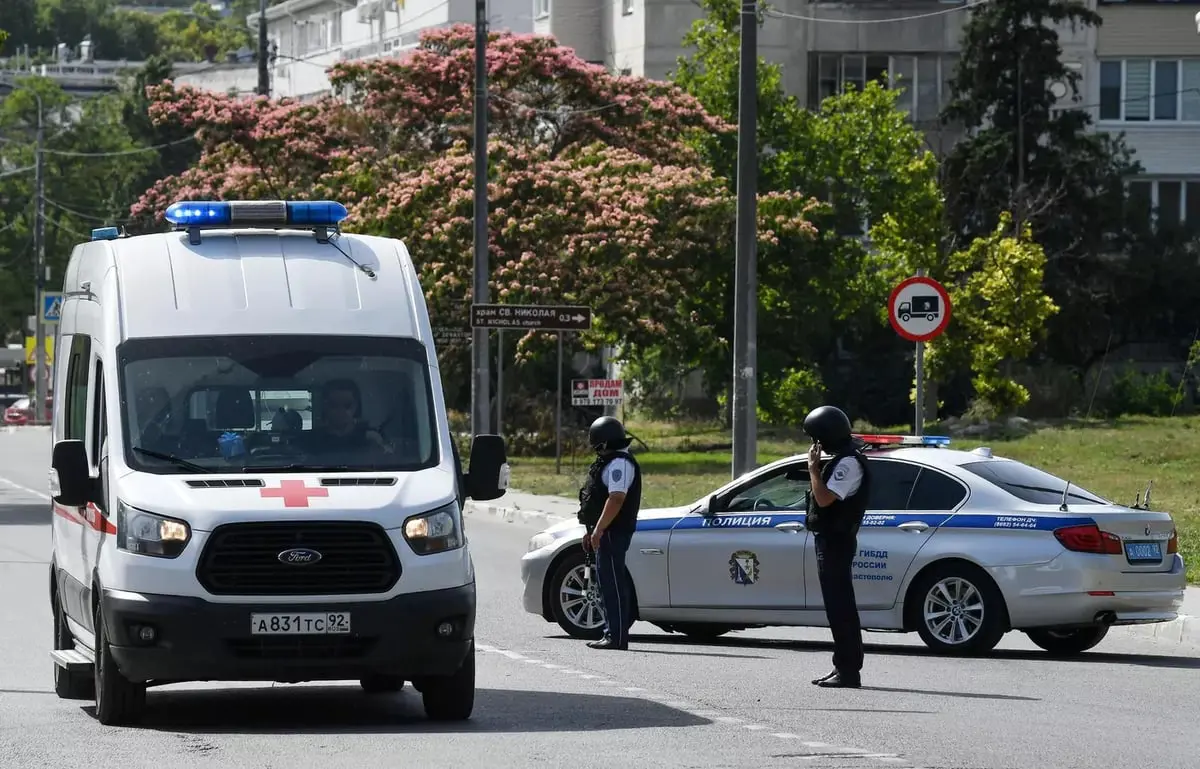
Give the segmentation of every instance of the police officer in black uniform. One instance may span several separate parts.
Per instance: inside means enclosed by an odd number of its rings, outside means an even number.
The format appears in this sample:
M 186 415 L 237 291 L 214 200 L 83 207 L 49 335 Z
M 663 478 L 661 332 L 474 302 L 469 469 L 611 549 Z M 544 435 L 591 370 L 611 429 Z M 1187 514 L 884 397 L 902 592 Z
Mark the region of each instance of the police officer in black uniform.
M 852 565 L 857 549 L 857 535 L 867 504 L 870 476 L 867 460 L 859 453 L 864 444 L 852 437 L 852 427 L 847 415 L 837 407 L 823 406 L 812 411 L 804 420 L 803 429 L 814 440 L 808 458 L 813 504 L 807 517 L 807 527 L 813 533 L 822 596 L 834 643 L 833 672 L 811 683 L 822 687 L 859 688 L 864 655 L 861 629 L 852 580 Z M 834 457 L 822 468 L 820 462 L 822 449 Z
M 626 555 L 636 528 L 637 516 L 640 508 L 642 483 L 639 465 L 627 449 L 631 442 L 620 420 L 606 416 L 593 421 L 589 431 L 589 443 L 597 453 L 579 497 L 581 506 L 578 518 L 587 528 L 584 544 L 585 551 L 594 553 L 604 608 L 605 630 L 603 638 L 588 644 L 591 648 L 626 650 L 634 613 L 632 590 L 626 571 Z

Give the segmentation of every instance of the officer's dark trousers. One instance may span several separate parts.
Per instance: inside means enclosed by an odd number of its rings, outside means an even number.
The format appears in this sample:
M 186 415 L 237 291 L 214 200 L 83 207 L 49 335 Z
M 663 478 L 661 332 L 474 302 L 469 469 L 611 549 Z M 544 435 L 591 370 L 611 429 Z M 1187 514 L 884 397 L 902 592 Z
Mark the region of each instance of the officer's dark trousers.
M 834 643 L 833 665 L 840 675 L 851 680 L 859 678 L 864 658 L 862 634 L 852 578 L 852 563 L 857 550 L 856 535 L 843 535 L 814 534 L 819 578 L 824 604 Z
M 626 572 L 626 555 L 632 540 L 633 533 L 608 529 L 602 534 L 600 545 L 596 554 L 596 567 L 603 601 L 605 617 L 605 634 L 618 646 L 628 645 L 629 629 L 633 622 L 632 592 Z

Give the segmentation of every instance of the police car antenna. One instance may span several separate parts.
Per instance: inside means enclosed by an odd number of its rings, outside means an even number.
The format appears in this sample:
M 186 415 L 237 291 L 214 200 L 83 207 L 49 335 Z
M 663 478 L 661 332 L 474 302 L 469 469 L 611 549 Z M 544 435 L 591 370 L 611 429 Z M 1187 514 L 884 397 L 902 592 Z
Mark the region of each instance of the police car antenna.
M 1059 510 L 1064 512 L 1068 511 L 1067 501 L 1070 487 L 1071 487 L 1071 482 L 1068 480 L 1065 485 Z
M 1154 482 L 1152 478 L 1148 483 L 1145 493 L 1144 500 L 1144 509 L 1150 509 L 1151 490 Z

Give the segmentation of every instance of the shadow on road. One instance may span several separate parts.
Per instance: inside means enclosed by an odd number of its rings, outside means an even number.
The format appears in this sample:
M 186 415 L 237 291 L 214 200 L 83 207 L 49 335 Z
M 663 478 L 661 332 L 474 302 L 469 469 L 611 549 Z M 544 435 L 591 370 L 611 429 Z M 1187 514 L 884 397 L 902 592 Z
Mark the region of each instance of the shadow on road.
M 151 690 L 148 695 L 148 706 L 142 729 L 210 734 L 315 733 L 458 733 L 596 731 L 707 725 L 712 721 L 654 702 L 630 697 L 541 691 L 477 689 L 473 718 L 465 722 L 441 723 L 426 719 L 419 694 L 410 688 L 394 695 L 367 695 L 356 686 L 287 686 L 257 689 L 195 690 Z M 81 708 L 94 717 L 94 705 Z
M 1200 657 L 1091 651 L 1075 656 L 1056 656 L 1044 651 L 998 649 L 980 657 L 981 659 L 1047 661 L 1098 664 L 1124 664 L 1169 669 L 1200 669 Z M 638 651 L 641 645 L 698 647 L 706 649 L 719 648 L 724 649 L 791 650 L 832 651 L 832 642 L 798 640 L 727 637 L 708 641 L 698 641 L 677 636 L 656 635 L 630 635 L 630 652 Z M 872 655 L 922 657 L 940 657 L 923 645 L 873 644 L 869 643 L 863 648 Z M 550 639 L 575 640 L 564 634 L 546 637 Z
M 3 503 L 0 507 L 0 526 L 9 525 L 29 526 L 36 525 L 49 525 L 51 521 L 51 514 L 49 503 L 21 503 L 17 504 Z

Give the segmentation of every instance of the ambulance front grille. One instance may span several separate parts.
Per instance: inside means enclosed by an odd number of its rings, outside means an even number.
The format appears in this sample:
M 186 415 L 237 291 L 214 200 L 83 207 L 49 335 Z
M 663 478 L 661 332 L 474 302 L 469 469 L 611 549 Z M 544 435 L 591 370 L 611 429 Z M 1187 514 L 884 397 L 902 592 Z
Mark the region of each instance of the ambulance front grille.
M 205 589 L 214 595 L 246 595 L 273 596 L 374 594 L 387 592 L 395 585 L 401 574 L 400 562 L 387 534 L 379 525 L 373 523 L 313 521 L 309 522 L 261 522 L 228 524 L 217 527 L 209 538 L 199 560 L 196 577 Z M 320 553 L 318 560 L 303 563 L 285 562 L 281 554 L 297 550 Z

